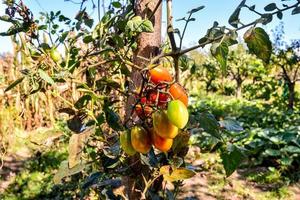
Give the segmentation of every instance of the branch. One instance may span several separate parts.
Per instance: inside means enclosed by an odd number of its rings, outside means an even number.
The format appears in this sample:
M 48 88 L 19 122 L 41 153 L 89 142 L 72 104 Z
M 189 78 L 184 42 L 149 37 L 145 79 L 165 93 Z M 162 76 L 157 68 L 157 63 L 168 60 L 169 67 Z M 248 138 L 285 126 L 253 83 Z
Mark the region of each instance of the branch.
M 172 0 L 167 0 L 167 31 L 170 41 L 173 53 L 174 52 L 178 51 L 177 50 L 174 34 L 173 24 L 172 7 Z
M 173 51 L 168 53 L 164 53 L 157 56 L 152 59 L 150 63 L 152 63 L 151 64 L 156 62 L 160 59 L 164 57 L 170 56 L 172 57 L 176 56 L 180 56 L 184 54 L 199 48 L 201 47 L 202 48 L 209 44 L 210 44 L 217 41 L 221 39 L 226 35 L 230 34 L 230 32 L 227 32 L 213 39 L 208 40 L 192 47 L 183 50 L 177 51 Z M 232 30 L 233 31 L 238 31 L 251 26 L 261 23 L 261 18 L 252 22 L 241 26 L 237 28 Z M 290 6 L 274 12 L 270 13 L 270 15 L 276 15 L 278 12 L 282 12 L 296 7 L 300 4 L 300 2 L 298 2 Z
M 156 6 L 149 17 L 149 20 L 151 20 L 154 16 L 156 12 L 160 6 L 162 2 L 162 0 L 160 0 L 157 4 Z

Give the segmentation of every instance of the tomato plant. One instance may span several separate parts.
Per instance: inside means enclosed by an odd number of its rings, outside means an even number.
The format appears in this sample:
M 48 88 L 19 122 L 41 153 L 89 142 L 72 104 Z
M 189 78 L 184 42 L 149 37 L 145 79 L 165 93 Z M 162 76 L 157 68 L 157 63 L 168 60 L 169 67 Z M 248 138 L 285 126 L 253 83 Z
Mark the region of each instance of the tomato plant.
M 12 28 L 0 33 L 1 36 L 12 36 L 18 44 L 18 54 L 23 58 L 21 76 L 5 89 L 6 93 L 21 83 L 25 85 L 24 98 L 39 92 L 59 99 L 53 105 L 58 112 L 67 116 L 66 124 L 73 133 L 65 136 L 68 140 L 68 159 L 61 164 L 54 178 L 56 185 L 67 181 L 67 177 L 80 174 L 86 183 L 85 188 L 101 188 L 101 194 L 107 198 L 118 196 L 134 199 L 165 198 L 175 199 L 183 180 L 190 178 L 195 175 L 194 171 L 188 168 L 185 160 L 190 136 L 189 131 L 194 129 L 204 131 L 217 140 L 221 150 L 221 156 L 227 176 L 231 175 L 243 159 L 243 148 L 229 140 L 226 142 L 221 133 L 231 128 L 231 123 L 220 122 L 211 114 L 205 111 L 190 115 L 187 109 L 188 97 L 185 88 L 180 85 L 182 72 L 186 70 L 186 66 L 179 66 L 184 63 L 185 54 L 198 48 L 211 44 L 210 52 L 218 62 L 223 74 L 227 74 L 227 63 L 230 59 L 229 48 L 238 42 L 237 31 L 248 28 L 244 37 L 249 52 L 256 55 L 264 63 L 269 63 L 272 48 L 269 36 L 258 24 L 268 24 L 275 15 L 280 19 L 284 11 L 292 10 L 293 14 L 299 13 L 300 1 L 281 7 L 272 4 L 265 8 L 266 13 L 261 13 L 255 10 L 255 6 L 250 6 L 243 0 L 229 18 L 230 27 L 221 26 L 216 21 L 194 47 L 183 48 L 183 40 L 188 24 L 195 21 L 194 15 L 202 10 L 204 6 L 191 9 L 186 17 L 181 19 L 185 24 L 183 31 L 173 27 L 172 0 L 167 0 L 167 25 L 168 41 L 166 51 L 161 51 L 161 29 L 162 1 L 158 0 L 149 1 L 138 0 L 134 1 L 112 1 L 106 12 L 98 16 L 98 22 L 91 18 L 83 4 L 94 1 L 82 1 L 79 11 L 74 19 L 70 19 L 59 12 L 41 13 L 39 20 L 35 20 L 31 11 L 23 2 L 5 1 L 7 6 L 6 13 L 0 20 L 10 23 Z M 240 18 L 240 14 L 245 8 L 258 14 L 258 18 L 251 22 L 243 22 Z M 173 183 L 175 188 L 172 192 L 163 187 L 163 181 Z M 196 121 L 192 127 L 187 123 L 189 119 Z M 116 190 L 110 186 L 117 182 L 119 186 Z M 64 55 L 57 51 L 60 47 L 64 48 Z M 119 182 L 126 183 L 123 190 Z M 159 151 L 153 150 L 152 143 Z M 175 38 L 179 36 L 179 45 Z M 71 91 L 71 95 L 64 92 Z

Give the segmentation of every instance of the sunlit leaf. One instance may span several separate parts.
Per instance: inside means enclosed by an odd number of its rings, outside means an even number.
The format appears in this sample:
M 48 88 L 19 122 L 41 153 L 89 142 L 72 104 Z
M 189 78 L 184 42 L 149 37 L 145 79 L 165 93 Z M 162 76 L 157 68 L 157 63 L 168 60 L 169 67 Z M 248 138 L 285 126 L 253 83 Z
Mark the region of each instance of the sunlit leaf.
M 272 51 L 272 45 L 268 34 L 262 28 L 258 27 L 254 28 L 250 28 L 244 35 L 244 39 L 249 49 L 250 53 L 255 54 L 258 58 L 262 59 L 265 63 L 269 63 L 270 58 Z
M 38 72 L 41 78 L 48 83 L 52 85 L 56 84 L 55 83 L 53 79 L 43 70 L 42 69 L 38 69 Z
M 63 178 L 76 174 L 84 170 L 87 165 L 84 163 L 79 164 L 72 168 L 69 168 L 68 163 L 68 161 L 62 161 L 60 166 L 58 170 L 55 175 L 54 174 L 53 180 L 55 184 L 60 184 Z
M 70 139 L 69 142 L 68 150 L 69 156 L 68 158 L 69 168 L 73 168 L 75 166 L 79 163 L 80 163 L 82 150 L 83 150 L 85 143 L 87 139 L 90 135 L 91 134 L 93 129 L 91 128 L 90 128 L 85 131 L 79 134 L 73 134 Z
M 223 42 L 220 44 L 216 44 L 218 43 L 213 44 L 211 48 L 211 52 L 212 54 L 220 64 L 223 74 L 227 73 L 226 72 L 227 66 L 227 60 L 229 49 L 227 43 Z
M 171 169 L 173 168 L 169 165 L 165 165 L 160 168 L 160 174 L 163 175 L 165 181 L 167 181 L 174 182 L 188 179 L 192 177 L 196 174 L 195 172 L 186 168 L 181 168 Z

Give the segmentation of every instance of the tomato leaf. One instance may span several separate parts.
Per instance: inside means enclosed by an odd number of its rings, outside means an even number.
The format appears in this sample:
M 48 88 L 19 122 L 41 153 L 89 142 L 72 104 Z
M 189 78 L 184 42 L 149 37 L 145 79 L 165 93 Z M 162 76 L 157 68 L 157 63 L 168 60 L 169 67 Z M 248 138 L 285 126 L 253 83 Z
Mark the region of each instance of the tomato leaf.
M 236 145 L 230 144 L 227 147 L 227 149 L 221 153 L 222 162 L 226 173 L 226 176 L 229 177 L 237 168 L 241 162 L 243 160 L 244 156 L 241 150 Z
M 250 53 L 255 54 L 258 58 L 262 59 L 265 63 L 269 63 L 270 58 L 272 51 L 272 45 L 269 37 L 267 33 L 262 28 L 258 27 L 256 28 L 252 28 L 247 31 L 246 32 L 244 35 L 244 39 L 249 49 Z
M 235 120 L 231 119 L 224 119 L 226 120 L 219 121 L 220 126 L 224 128 L 229 131 L 233 131 L 238 132 L 243 131 L 243 127 L 241 127 L 239 123 Z
M 55 84 L 54 80 L 43 70 L 42 69 L 38 69 L 39 76 L 45 81 L 50 84 L 53 85 Z
M 223 74 L 225 74 L 227 66 L 227 60 L 229 49 L 227 43 L 223 42 L 220 44 L 216 44 L 216 43 L 211 46 L 211 52 L 212 54 L 216 59 L 219 63 L 221 67 Z
M 242 8 L 245 4 L 246 0 L 243 0 L 238 6 L 235 10 L 230 17 L 228 21 L 230 25 L 236 28 L 238 27 L 239 22 L 239 18 L 240 12 Z
M 292 10 L 292 15 L 299 14 L 300 12 L 300 6 L 296 7 L 296 8 Z
M 277 9 L 277 7 L 275 3 L 271 3 L 266 6 L 264 8 L 265 11 L 272 11 L 276 9 Z
M 54 174 L 53 180 L 55 184 L 60 184 L 62 179 L 68 176 L 70 176 L 78 173 L 82 171 L 87 165 L 84 163 L 79 164 L 73 167 L 74 168 L 69 168 L 68 165 L 68 161 L 64 160 L 66 161 L 62 161 L 58 170 L 55 175 Z
M 207 112 L 203 112 L 205 113 L 200 113 L 199 117 L 198 117 L 200 125 L 200 127 L 204 129 L 206 132 L 219 139 L 223 139 L 222 138 L 220 134 L 219 128 L 219 124 L 218 122 L 213 115 Z
M 5 92 L 7 92 L 15 87 L 23 81 L 25 77 L 22 77 L 18 79 L 8 86 L 4 91 Z
M 196 174 L 195 172 L 186 168 L 181 168 L 171 169 L 173 168 L 169 165 L 165 165 L 160 168 L 160 174 L 163 175 L 165 181 L 174 182 L 188 179 L 192 177 Z
M 153 26 L 150 20 L 143 20 L 140 16 L 136 16 L 134 17 L 130 20 L 127 23 L 127 29 L 128 27 L 131 31 L 140 33 L 143 32 L 153 32 L 154 30 Z
M 83 148 L 87 139 L 90 135 L 91 134 L 93 129 L 91 128 L 90 128 L 79 134 L 73 134 L 70 139 L 69 142 L 68 151 L 69 155 L 68 159 L 69 167 L 72 168 L 77 165 L 80 161 Z

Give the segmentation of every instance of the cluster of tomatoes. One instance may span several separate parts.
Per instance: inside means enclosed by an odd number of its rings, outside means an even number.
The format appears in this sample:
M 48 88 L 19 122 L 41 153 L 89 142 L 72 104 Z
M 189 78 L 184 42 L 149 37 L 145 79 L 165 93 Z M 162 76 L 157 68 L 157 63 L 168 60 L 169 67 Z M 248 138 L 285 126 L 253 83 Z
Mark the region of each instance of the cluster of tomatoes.
M 184 128 L 188 122 L 189 116 L 187 108 L 188 102 L 188 96 L 184 88 L 178 83 L 173 81 L 173 77 L 166 68 L 160 66 L 148 71 L 146 75 L 146 80 L 143 85 L 141 90 L 142 90 L 137 98 L 137 102 L 134 107 L 135 114 L 144 122 L 140 125 L 136 125 L 129 131 L 122 133 L 120 137 L 120 142 L 123 149 L 128 155 L 133 155 L 137 152 L 145 154 L 150 150 L 152 145 L 157 149 L 163 152 L 167 152 L 172 148 L 173 140 L 178 134 L 180 129 Z

